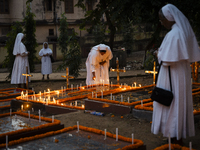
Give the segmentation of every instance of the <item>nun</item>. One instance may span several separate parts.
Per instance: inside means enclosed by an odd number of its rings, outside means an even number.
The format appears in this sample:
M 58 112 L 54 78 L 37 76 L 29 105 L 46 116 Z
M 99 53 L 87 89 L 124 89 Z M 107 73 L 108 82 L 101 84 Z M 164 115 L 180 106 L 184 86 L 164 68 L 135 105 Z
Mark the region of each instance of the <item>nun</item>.
M 93 47 L 92 48 L 89 53 L 86 62 L 87 74 L 86 83 L 87 85 L 96 84 L 109 84 L 109 71 L 108 73 L 109 65 L 109 60 L 111 60 L 113 56 L 111 51 L 110 47 L 104 44 L 100 44 Z
M 12 71 L 11 80 L 11 84 L 18 84 L 18 88 L 21 88 L 21 84 L 23 84 L 24 88 L 26 88 L 26 77 L 21 74 L 26 74 L 26 67 L 28 67 L 28 75 L 30 72 L 29 67 L 28 56 L 29 52 L 27 51 L 25 46 L 22 42 L 24 37 L 24 34 L 22 33 L 18 33 L 16 38 L 15 41 L 13 52 L 13 55 L 17 56 L 15 58 L 15 59 Z M 28 77 L 29 83 L 30 81 L 30 77 Z
M 46 42 L 44 42 L 43 45 L 43 49 L 40 50 L 39 55 L 39 56 L 43 57 L 41 59 L 41 70 L 42 76 L 43 74 L 42 80 L 44 80 L 44 76 L 47 75 L 47 79 L 49 80 L 49 74 L 53 73 L 52 72 L 52 64 L 51 60 L 50 55 L 52 55 L 52 50 L 48 47 L 48 43 Z
M 193 108 L 192 88 L 191 83 L 191 71 L 190 64 L 191 62 L 200 61 L 200 52 L 198 44 L 194 33 L 188 20 L 180 10 L 175 6 L 171 4 L 166 4 L 159 12 L 159 16 L 161 24 L 166 28 L 170 30 L 169 31 L 164 38 L 157 53 L 159 64 L 162 60 L 162 63 L 156 86 L 170 91 L 170 85 L 168 67 L 170 65 L 171 75 L 172 92 L 174 96 L 173 100 L 170 106 L 165 106 L 157 102 L 153 101 L 153 108 L 152 125 L 151 130 L 153 134 L 158 134 L 160 131 L 164 137 L 171 137 L 172 143 L 181 144 L 182 146 L 182 138 L 190 137 L 195 135 Z

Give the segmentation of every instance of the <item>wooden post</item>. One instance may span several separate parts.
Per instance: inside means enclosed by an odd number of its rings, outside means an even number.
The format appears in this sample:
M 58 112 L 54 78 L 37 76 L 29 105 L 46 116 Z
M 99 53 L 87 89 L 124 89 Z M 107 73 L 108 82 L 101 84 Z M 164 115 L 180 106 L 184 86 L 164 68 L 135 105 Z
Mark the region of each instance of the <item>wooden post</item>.
M 26 88 L 28 89 L 29 88 L 28 85 L 28 77 L 32 77 L 33 75 L 28 74 L 28 66 L 26 66 L 26 74 L 21 74 L 24 76 L 26 76 Z
M 157 73 L 156 68 L 156 62 L 154 61 L 153 71 L 145 71 L 145 73 L 152 73 L 153 75 L 153 84 L 155 84 L 155 78 Z
M 113 72 L 117 72 L 117 84 L 120 84 L 120 80 L 119 82 L 120 78 L 120 72 L 126 72 L 126 70 L 124 69 L 119 69 L 119 61 L 117 57 L 116 60 L 116 66 L 117 68 L 116 69 L 112 69 L 111 67 L 110 71 Z
M 69 76 L 69 70 L 67 66 L 66 71 L 66 76 L 61 75 L 63 76 L 60 77 L 66 78 L 66 83 L 68 89 L 69 83 L 69 78 L 73 78 L 71 79 L 75 78 L 73 76 Z

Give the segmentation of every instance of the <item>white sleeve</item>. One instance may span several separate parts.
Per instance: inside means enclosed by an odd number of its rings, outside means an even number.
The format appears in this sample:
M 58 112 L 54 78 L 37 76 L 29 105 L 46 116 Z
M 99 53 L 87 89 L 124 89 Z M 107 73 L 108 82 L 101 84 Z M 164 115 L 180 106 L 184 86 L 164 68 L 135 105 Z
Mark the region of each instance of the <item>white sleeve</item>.
M 42 58 L 43 54 L 42 48 L 39 53 L 39 57 L 40 55 Z

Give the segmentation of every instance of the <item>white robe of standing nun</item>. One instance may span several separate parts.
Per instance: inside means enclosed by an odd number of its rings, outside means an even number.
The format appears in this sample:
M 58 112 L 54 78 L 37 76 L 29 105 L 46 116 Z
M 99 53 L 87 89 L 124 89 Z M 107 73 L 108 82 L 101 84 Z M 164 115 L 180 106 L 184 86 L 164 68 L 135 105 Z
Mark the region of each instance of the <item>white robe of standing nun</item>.
M 21 41 L 23 39 L 24 35 L 23 33 L 18 33 L 16 38 L 15 41 L 13 52 L 13 55 L 17 56 L 15 58 L 15 59 L 12 71 L 11 80 L 11 84 L 21 84 L 26 83 L 26 77 L 21 74 L 26 74 L 26 67 L 28 67 L 28 73 L 30 73 L 29 69 L 28 54 L 28 53 L 25 46 Z M 29 78 L 28 77 L 30 83 L 30 76 Z
M 48 43 L 46 42 L 44 42 L 43 45 L 43 49 L 40 50 L 39 55 L 39 56 L 43 57 L 41 59 L 42 64 L 41 65 L 41 73 L 44 75 L 53 73 L 52 72 L 52 65 L 50 55 L 52 55 L 52 50 L 48 47 Z M 47 47 L 45 50 L 44 44 L 47 43 Z M 43 56 L 47 54 L 48 54 L 48 56 Z
M 159 49 L 158 54 L 158 59 L 159 63 L 163 60 L 163 64 L 161 67 L 156 86 L 165 89 L 170 90 L 170 86 L 168 70 L 168 66 L 170 66 L 171 74 L 172 87 L 172 91 L 174 96 L 173 100 L 170 106 L 168 107 L 154 101 L 153 104 L 153 108 L 152 125 L 151 129 L 152 133 L 157 134 L 162 131 L 164 137 L 176 137 L 178 140 L 187 136 L 194 136 L 195 134 L 194 124 L 193 107 L 192 89 L 191 80 L 191 73 L 190 62 L 200 61 L 200 52 L 196 38 L 188 20 L 175 6 L 171 4 L 166 4 L 162 9 L 162 11 L 167 20 L 176 22 L 172 27 L 165 37 Z
M 86 62 L 87 74 L 86 83 L 87 85 L 104 83 L 105 84 L 109 84 L 109 70 L 108 72 L 109 66 L 109 60 L 111 60 L 113 56 L 111 51 L 110 47 L 104 44 L 100 44 L 93 47 L 88 55 Z M 106 53 L 103 55 L 100 54 L 99 50 L 106 50 Z M 95 72 L 96 79 L 94 80 L 91 78 L 93 77 L 92 72 Z M 107 62 L 103 65 L 98 64 L 103 61 L 105 61 Z

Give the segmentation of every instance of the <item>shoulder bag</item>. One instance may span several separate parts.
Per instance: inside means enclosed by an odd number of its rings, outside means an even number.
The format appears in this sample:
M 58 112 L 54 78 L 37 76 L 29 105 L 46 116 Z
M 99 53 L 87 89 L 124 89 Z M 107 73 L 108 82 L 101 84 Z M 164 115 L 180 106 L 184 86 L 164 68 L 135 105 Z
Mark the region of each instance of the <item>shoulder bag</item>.
M 155 101 L 161 104 L 166 106 L 170 106 L 173 99 L 172 87 L 171 83 L 171 79 L 170 66 L 168 66 L 169 77 L 170 81 L 170 87 L 171 91 L 160 88 L 155 86 L 152 92 L 152 94 L 150 98 L 154 101 Z M 160 68 L 162 64 L 162 60 L 161 63 L 159 66 L 158 75 L 159 75 Z

